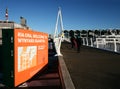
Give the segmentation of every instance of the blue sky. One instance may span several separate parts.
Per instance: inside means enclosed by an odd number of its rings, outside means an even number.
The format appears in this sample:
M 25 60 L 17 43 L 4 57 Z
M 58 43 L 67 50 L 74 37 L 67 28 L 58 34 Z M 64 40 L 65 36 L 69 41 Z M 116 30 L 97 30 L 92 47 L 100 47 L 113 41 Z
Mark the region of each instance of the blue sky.
M 88 30 L 91 29 L 99 29 L 116 28 L 120 28 L 120 0 L 0 0 L 0 20 L 5 20 L 5 9 L 8 7 L 9 20 L 13 21 L 17 23 L 20 23 L 20 16 L 22 16 L 27 19 L 27 25 L 34 30 L 44 32 L 52 34 L 54 33 L 55 26 L 59 5 L 62 9 L 62 12 L 64 29 L 70 30 L 73 29 L 77 30 L 82 29 Z M 57 27 L 60 28 L 60 25 Z

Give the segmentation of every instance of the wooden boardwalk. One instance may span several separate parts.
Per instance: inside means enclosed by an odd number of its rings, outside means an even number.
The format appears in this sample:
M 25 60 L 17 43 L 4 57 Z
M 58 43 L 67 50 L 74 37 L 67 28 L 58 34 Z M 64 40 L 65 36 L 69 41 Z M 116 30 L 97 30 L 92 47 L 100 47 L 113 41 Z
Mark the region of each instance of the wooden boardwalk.
M 75 87 L 75 89 L 120 89 L 120 54 L 118 54 L 111 52 L 101 50 L 94 48 L 83 46 L 81 46 L 81 48 L 80 53 L 77 53 L 77 51 L 75 48 L 71 48 L 71 44 L 65 42 L 63 43 L 62 44 L 61 51 L 63 55 L 63 58 L 64 60 L 69 73 L 70 73 L 71 78 Z M 40 73 L 38 73 L 31 79 L 27 81 L 26 82 L 28 86 L 26 87 L 18 87 L 14 89 L 63 89 L 62 85 L 61 84 L 62 81 L 61 81 L 59 72 L 58 67 L 60 61 L 58 63 L 58 60 L 61 60 L 54 56 L 55 54 L 55 52 L 51 51 L 53 52 L 49 52 L 49 62 L 47 67 L 44 71 L 40 71 Z M 67 89 L 72 89 L 70 88 L 70 81 L 68 81 L 67 84 L 69 84 Z M 12 89 L 10 88 L 2 87 L 4 88 L 0 88 L 1 89 Z M 61 66 L 61 68 L 64 68 L 64 67 Z M 64 78 L 68 80 L 70 79 Z M 66 72 L 65 75 L 67 76 Z M 62 70 L 66 71 L 64 69 Z
M 63 58 L 65 62 L 71 77 L 75 87 L 75 89 L 120 89 L 120 54 L 118 54 L 111 52 L 106 51 L 94 48 L 83 46 L 81 46 L 81 48 L 80 53 L 77 53 L 76 49 L 72 49 L 71 46 L 71 44 L 67 43 L 63 42 L 65 43 L 62 43 L 61 52 L 63 54 Z

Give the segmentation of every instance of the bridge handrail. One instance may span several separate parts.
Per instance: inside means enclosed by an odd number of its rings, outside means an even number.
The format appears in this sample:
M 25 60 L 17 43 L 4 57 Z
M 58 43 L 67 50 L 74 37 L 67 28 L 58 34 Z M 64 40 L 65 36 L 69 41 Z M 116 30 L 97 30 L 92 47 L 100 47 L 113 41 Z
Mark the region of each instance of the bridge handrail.
M 112 43 L 114 43 L 116 40 L 116 43 L 120 43 L 120 38 L 96 38 L 96 41 L 99 42 Z

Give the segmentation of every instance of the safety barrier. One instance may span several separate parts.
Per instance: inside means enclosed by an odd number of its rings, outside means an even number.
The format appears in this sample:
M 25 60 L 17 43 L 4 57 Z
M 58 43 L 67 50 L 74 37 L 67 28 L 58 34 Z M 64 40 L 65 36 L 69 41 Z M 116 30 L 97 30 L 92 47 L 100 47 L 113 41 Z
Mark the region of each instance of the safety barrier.
M 72 80 L 68 70 L 64 61 L 63 56 L 61 56 L 57 57 L 59 58 L 59 71 L 62 83 L 62 85 L 63 89 L 75 89 L 75 87 Z
M 83 37 L 82 40 L 83 45 L 94 47 L 103 49 L 112 51 L 120 53 L 120 38 L 91 38 Z

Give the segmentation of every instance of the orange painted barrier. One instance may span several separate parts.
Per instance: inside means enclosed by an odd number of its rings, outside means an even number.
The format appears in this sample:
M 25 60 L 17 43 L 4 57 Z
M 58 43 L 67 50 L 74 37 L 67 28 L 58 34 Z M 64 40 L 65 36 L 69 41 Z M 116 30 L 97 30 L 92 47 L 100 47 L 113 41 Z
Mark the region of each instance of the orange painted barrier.
M 1 47 L 2 53 L 1 57 L 0 61 L 1 59 L 3 78 L 3 84 L 4 84 L 9 87 L 15 87 L 28 80 L 32 77 L 39 71 L 48 64 L 48 35 L 47 33 L 32 31 L 33 30 L 16 29 L 2 29 L 2 37 L 3 45 Z
M 14 52 L 15 56 L 14 63 L 15 72 L 14 72 L 15 77 L 14 82 L 15 80 L 15 86 L 17 86 L 23 82 L 29 79 L 44 67 L 48 62 L 48 34 L 40 32 L 37 32 L 29 30 L 15 29 L 14 32 Z

